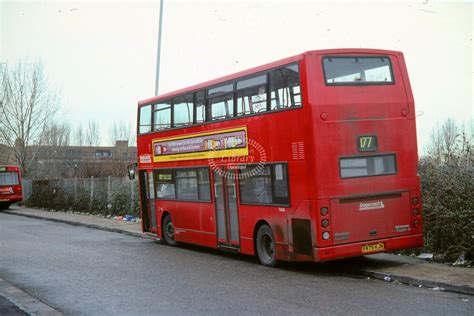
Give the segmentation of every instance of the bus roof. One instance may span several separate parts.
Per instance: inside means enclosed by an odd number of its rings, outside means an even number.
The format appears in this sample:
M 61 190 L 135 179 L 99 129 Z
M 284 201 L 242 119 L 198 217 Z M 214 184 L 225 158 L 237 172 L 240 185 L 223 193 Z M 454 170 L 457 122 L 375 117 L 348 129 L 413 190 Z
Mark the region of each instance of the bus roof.
M 385 55 L 390 54 L 401 54 L 401 52 L 388 50 L 376 49 L 352 48 L 339 48 L 337 49 L 314 50 L 309 51 L 262 65 L 254 67 L 222 77 L 197 84 L 181 89 L 143 100 L 138 102 L 138 106 L 154 103 L 161 100 L 169 99 L 173 97 L 209 87 L 215 85 L 253 74 L 262 71 L 274 68 L 295 62 L 303 59 L 305 55 L 310 54 L 322 55 L 323 54 L 345 54 L 349 53 L 360 54 L 364 53 L 367 54 L 381 54 Z
M 18 166 L 10 165 L 1 165 L 0 163 L 0 168 L 7 168 L 17 170 L 19 170 L 19 167 Z

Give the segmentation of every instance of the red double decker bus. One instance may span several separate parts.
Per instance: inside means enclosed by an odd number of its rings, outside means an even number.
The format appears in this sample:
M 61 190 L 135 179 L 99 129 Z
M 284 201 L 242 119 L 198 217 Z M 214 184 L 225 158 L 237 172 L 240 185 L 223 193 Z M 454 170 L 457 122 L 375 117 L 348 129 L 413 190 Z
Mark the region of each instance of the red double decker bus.
M 244 71 L 139 102 L 138 107 L 138 171 L 144 232 L 155 234 L 170 245 L 184 242 L 257 256 L 263 265 L 273 266 L 279 261 L 324 261 L 399 249 L 418 247 L 423 245 L 419 178 L 417 174 L 417 149 L 414 102 L 402 52 L 370 49 L 332 49 L 307 52 Z
M 4 165 L 0 165 L 0 210 L 7 209 L 9 208 L 11 204 L 22 201 L 22 192 L 20 171 L 17 166 Z

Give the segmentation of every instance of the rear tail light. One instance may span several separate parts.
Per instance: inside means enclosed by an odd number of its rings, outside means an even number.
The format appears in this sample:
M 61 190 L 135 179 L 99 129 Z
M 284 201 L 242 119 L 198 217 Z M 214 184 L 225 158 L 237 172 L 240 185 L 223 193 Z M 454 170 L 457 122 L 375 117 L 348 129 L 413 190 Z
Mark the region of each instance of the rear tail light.
M 413 211 L 412 212 L 414 216 L 419 216 L 420 214 L 420 210 L 418 209 L 413 209 Z
M 420 200 L 416 197 L 412 198 L 412 205 L 414 206 L 418 205 L 419 201 Z
M 416 229 L 417 228 L 420 226 L 420 221 L 416 219 L 413 221 L 413 225 Z
M 328 208 L 326 207 L 322 207 L 321 210 L 321 214 L 322 216 L 326 216 L 328 213 Z
M 323 240 L 327 240 L 331 237 L 330 236 L 329 232 L 323 232 L 322 236 Z
M 324 228 L 325 228 L 329 226 L 329 221 L 327 219 L 323 219 L 321 222 L 321 226 Z

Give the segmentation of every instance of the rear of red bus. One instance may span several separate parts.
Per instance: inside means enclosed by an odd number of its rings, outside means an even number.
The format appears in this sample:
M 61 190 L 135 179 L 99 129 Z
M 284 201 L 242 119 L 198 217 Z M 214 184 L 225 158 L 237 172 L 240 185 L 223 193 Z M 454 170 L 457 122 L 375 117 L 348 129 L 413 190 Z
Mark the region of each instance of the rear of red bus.
M 308 88 L 308 102 L 311 106 L 314 125 L 313 135 L 314 191 L 316 195 L 311 208 L 315 235 L 313 239 L 313 257 L 316 262 L 392 250 L 419 247 L 423 245 L 420 182 L 417 173 L 418 161 L 414 103 L 403 54 L 395 51 L 351 49 L 341 50 L 307 52 L 305 59 Z
M 0 210 L 4 209 L 8 209 L 11 204 L 22 201 L 22 192 L 20 171 L 17 166 L 4 166 L 0 166 Z

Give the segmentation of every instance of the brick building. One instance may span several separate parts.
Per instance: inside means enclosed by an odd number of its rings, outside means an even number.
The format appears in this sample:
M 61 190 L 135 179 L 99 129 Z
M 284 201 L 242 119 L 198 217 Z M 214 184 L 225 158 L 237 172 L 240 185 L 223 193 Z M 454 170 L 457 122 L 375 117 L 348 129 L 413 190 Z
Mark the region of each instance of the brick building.
M 137 148 L 128 146 L 128 141 L 116 141 L 115 146 L 32 146 L 28 148 L 28 158 L 33 157 L 31 166 L 28 170 L 30 177 L 41 178 L 46 178 L 94 176 L 121 176 L 126 174 L 126 165 L 136 162 L 137 152 Z M 16 160 L 11 149 L 7 146 L 0 144 L 0 164 L 17 164 Z

